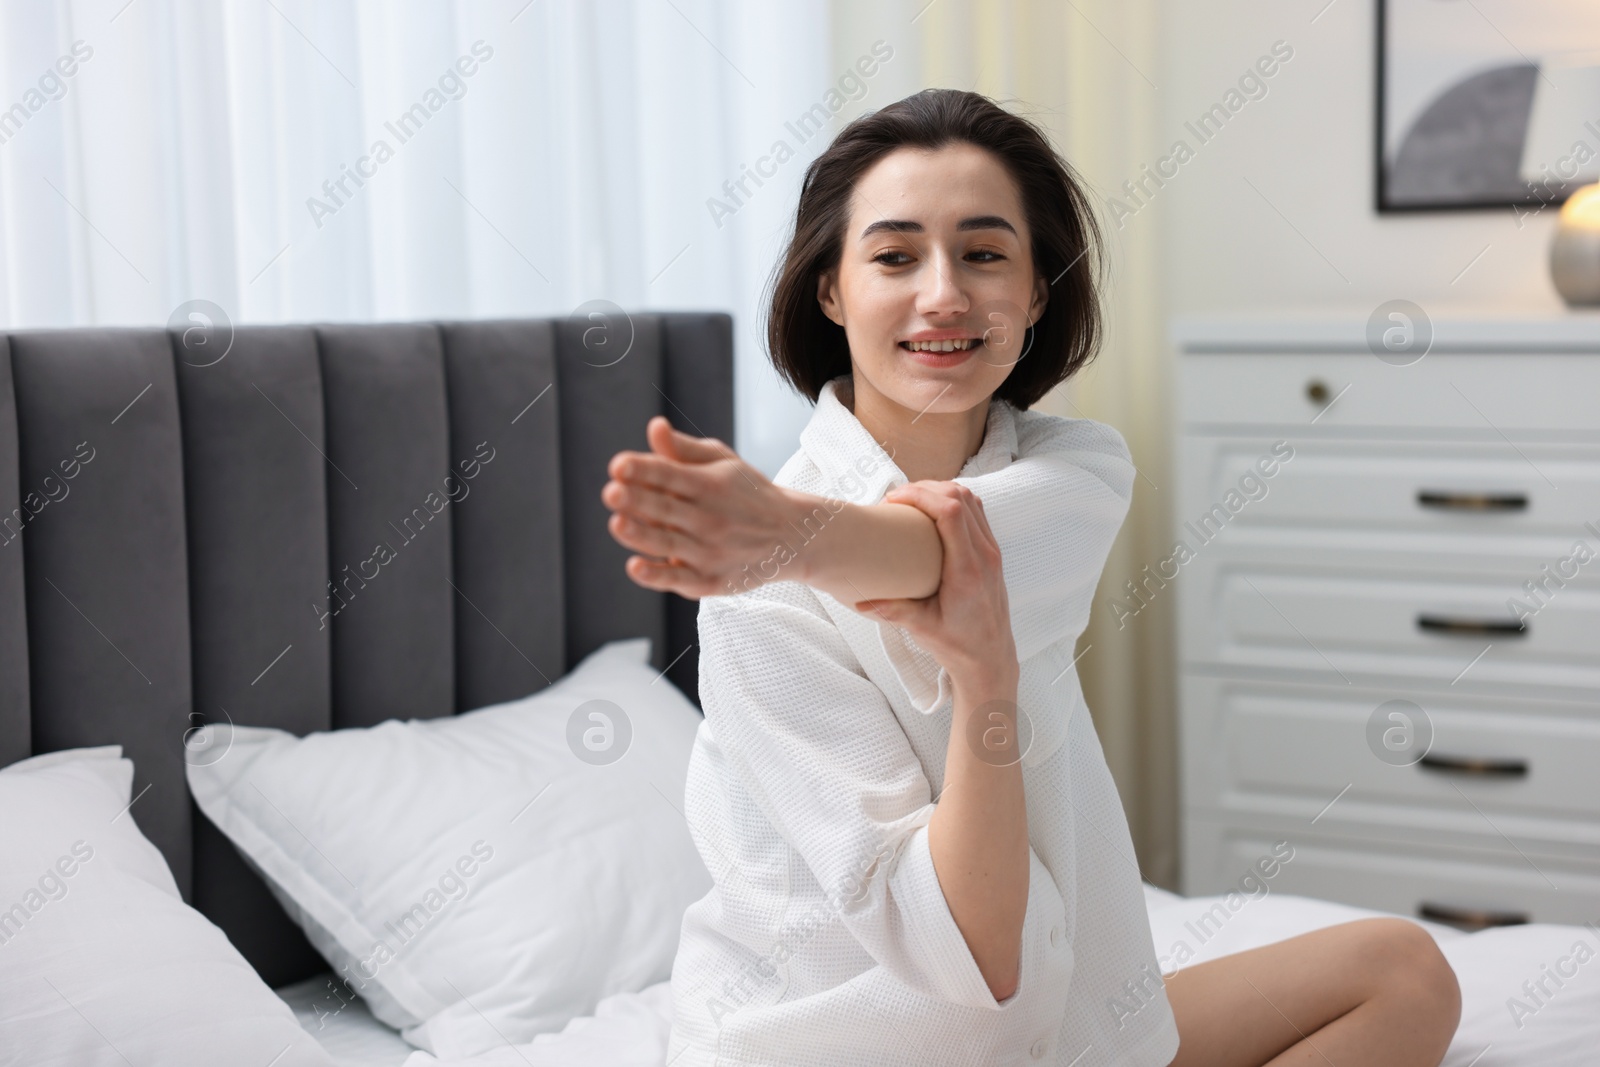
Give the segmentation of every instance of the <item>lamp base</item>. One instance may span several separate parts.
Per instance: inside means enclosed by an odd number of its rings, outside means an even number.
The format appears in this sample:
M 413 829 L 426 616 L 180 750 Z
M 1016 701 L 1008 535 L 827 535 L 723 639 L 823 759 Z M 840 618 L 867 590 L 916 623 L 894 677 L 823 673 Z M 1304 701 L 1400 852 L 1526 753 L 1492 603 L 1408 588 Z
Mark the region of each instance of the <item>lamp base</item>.
M 1600 307 L 1600 183 L 1585 186 L 1575 191 L 1562 207 L 1550 254 L 1550 266 L 1552 281 L 1565 302 L 1572 307 Z
M 1568 306 L 1600 306 L 1600 230 L 1562 226 L 1556 232 L 1551 246 L 1550 265 L 1552 282 Z

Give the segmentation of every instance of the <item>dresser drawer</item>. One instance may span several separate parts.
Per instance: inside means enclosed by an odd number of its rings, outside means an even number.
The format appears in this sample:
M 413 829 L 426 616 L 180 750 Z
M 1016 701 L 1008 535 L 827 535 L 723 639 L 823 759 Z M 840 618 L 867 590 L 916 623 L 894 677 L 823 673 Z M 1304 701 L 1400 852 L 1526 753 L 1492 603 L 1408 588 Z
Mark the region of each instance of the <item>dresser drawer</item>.
M 1205 895 L 1235 890 L 1241 874 L 1285 839 L 1295 848 L 1292 859 L 1281 865 L 1271 884 L 1273 892 L 1315 897 L 1414 917 L 1477 916 L 1507 924 L 1514 920 L 1578 925 L 1600 921 L 1600 869 L 1592 864 L 1564 864 L 1542 859 L 1536 869 L 1514 853 L 1501 857 L 1436 847 L 1424 842 L 1394 846 L 1345 840 L 1330 835 L 1281 833 L 1276 829 L 1259 830 L 1196 819 L 1186 825 L 1184 856 L 1184 892 L 1189 895 Z
M 1351 315 L 1196 317 L 1174 324 L 1176 436 L 1170 548 L 1126 574 L 1109 573 L 1102 607 L 1117 628 L 1154 625 L 1143 609 L 1176 600 L 1185 891 L 1223 892 L 1278 840 L 1300 849 L 1273 888 L 1406 914 L 1468 915 L 1564 922 L 1600 921 L 1600 397 L 1600 314 L 1437 314 L 1431 348 L 1411 358 L 1380 358 L 1367 345 L 1370 308 Z M 1422 760 L 1383 744 L 1406 741 L 1407 722 L 1400 712 L 1432 734 Z
M 1554 591 L 1541 603 L 1531 600 L 1521 587 L 1525 577 L 1516 573 L 1391 571 L 1362 566 L 1356 553 L 1343 560 L 1328 553 L 1297 568 L 1257 565 L 1218 551 L 1195 561 L 1182 604 L 1185 662 L 1254 666 L 1315 672 L 1343 683 L 1358 675 L 1402 676 L 1452 684 L 1468 676 L 1476 686 L 1552 688 L 1600 694 L 1600 585 L 1573 583 Z M 1538 609 L 1521 617 L 1508 602 L 1515 599 Z
M 1318 353 L 1274 352 L 1179 354 L 1176 407 L 1185 432 L 1229 432 L 1241 427 L 1278 427 L 1305 434 L 1392 428 L 1402 437 L 1428 433 L 1488 441 L 1538 439 L 1560 429 L 1600 434 L 1600 360 L 1578 353 L 1517 353 L 1509 348 L 1503 352 L 1434 352 L 1407 366 L 1392 366 L 1366 351 Z
M 1533 535 L 1556 536 L 1565 549 L 1579 538 L 1600 547 L 1600 446 L 1490 442 L 1299 439 L 1233 438 L 1194 438 L 1180 461 L 1179 532 L 1194 546 L 1235 529 L 1316 526 L 1323 529 L 1391 530 L 1448 537 L 1517 539 Z
M 1305 826 L 1353 833 L 1371 826 L 1410 827 L 1425 835 L 1498 845 L 1503 833 L 1538 850 L 1562 852 L 1578 845 L 1600 858 L 1600 706 L 1520 699 L 1503 701 L 1465 693 L 1308 685 L 1222 678 L 1186 677 L 1181 685 L 1188 716 L 1184 728 L 1184 795 L 1189 809 L 1251 817 L 1274 814 L 1299 816 Z

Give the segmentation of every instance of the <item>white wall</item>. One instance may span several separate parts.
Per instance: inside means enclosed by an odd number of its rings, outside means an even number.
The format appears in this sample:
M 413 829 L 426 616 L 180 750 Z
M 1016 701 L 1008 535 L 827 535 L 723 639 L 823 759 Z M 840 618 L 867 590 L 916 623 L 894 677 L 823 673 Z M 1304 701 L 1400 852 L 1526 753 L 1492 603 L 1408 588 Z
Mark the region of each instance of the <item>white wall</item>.
M 1246 69 L 1282 39 L 1295 53 L 1267 83 L 1268 95 L 1247 103 L 1149 203 L 1123 226 L 1163 225 L 1167 298 L 1171 313 L 1292 307 L 1353 310 L 1363 315 L 1390 298 L 1412 299 L 1435 315 L 1460 305 L 1559 308 L 1560 300 L 1549 281 L 1546 256 L 1555 214 L 1553 207 L 1519 225 L 1511 209 L 1419 215 L 1376 215 L 1373 184 L 1375 2 L 1365 0 L 1229 0 L 1163 0 L 1163 71 L 1152 72 L 1163 93 L 1163 141 L 1198 141 L 1184 126 L 1220 100 Z

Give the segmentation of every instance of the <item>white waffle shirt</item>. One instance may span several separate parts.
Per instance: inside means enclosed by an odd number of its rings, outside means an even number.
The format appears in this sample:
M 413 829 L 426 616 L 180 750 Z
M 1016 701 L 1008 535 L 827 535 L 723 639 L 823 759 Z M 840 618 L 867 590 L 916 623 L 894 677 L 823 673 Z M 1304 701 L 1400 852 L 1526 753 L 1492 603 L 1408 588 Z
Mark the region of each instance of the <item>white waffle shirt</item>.
M 990 402 L 983 442 L 956 478 L 980 497 L 1001 550 L 1020 670 L 1018 704 L 1034 729 L 1022 760 L 1030 844 L 1030 875 L 1018 989 L 997 1004 L 948 909 L 930 856 L 927 828 L 941 790 L 953 713 L 948 675 L 902 628 L 864 616 L 819 590 L 781 577 L 781 549 L 762 573 L 779 577 L 748 591 L 700 600 L 700 690 L 705 716 L 691 754 L 684 801 L 688 825 L 715 885 L 686 911 L 671 978 L 675 1017 L 667 1055 L 670 1067 L 928 1067 L 932 1065 L 1166 1065 L 1175 1057 L 1179 1038 L 1159 973 L 1127 822 L 1082 694 L 1073 658 L 1105 560 L 1128 509 L 1135 471 L 1122 436 L 1106 424 L 1021 410 L 998 398 Z M 907 478 L 837 396 L 842 377 L 826 384 L 795 453 L 774 479 L 778 485 L 859 504 L 872 504 Z

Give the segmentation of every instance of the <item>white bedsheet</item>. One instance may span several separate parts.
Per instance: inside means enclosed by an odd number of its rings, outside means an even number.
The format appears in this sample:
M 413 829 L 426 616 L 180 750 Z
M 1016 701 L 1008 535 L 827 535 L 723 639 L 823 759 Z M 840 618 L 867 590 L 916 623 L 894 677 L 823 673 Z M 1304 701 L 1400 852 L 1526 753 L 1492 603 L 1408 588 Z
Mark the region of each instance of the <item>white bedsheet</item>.
M 302 1027 L 314 1036 L 330 1055 L 344 1067 L 400 1067 L 415 1050 L 398 1032 L 375 1019 L 360 999 L 335 981 L 330 973 L 274 990 L 293 1010 Z
M 504 1048 L 465 1060 L 441 1061 L 411 1046 L 394 1030 L 374 1018 L 359 999 L 347 1003 L 336 993 L 331 973 L 276 990 L 294 1011 L 300 1022 L 343 1067 L 438 1067 L 442 1064 L 496 1067 L 663 1067 L 671 1019 L 670 983 L 662 982 L 636 993 L 619 994 L 600 1001 L 595 1015 L 571 1020 L 562 1032 L 539 1035 L 533 1043 Z
M 1550 925 L 1510 927 L 1468 935 L 1446 926 L 1425 923 L 1457 973 L 1463 996 L 1462 1022 L 1442 1067 L 1591 1067 L 1600 1062 L 1600 929 Z M 359 1001 L 345 1003 L 325 976 L 278 990 L 303 1024 L 342 1065 L 364 1067 L 663 1067 L 671 1019 L 670 985 L 664 981 L 637 993 L 619 994 L 601 1001 L 594 1016 L 575 1019 L 561 1032 L 541 1035 L 533 1043 L 499 1049 L 467 1060 L 442 1061 L 405 1043 L 396 1032 L 373 1019 Z M 1146 886 L 1146 899 L 1157 955 L 1170 970 L 1181 957 L 1190 965 L 1343 922 L 1383 913 L 1278 893 L 1230 902 L 1224 897 L 1185 898 Z

